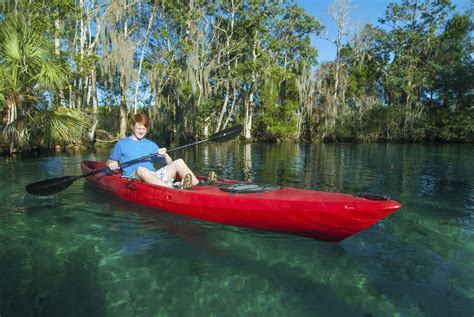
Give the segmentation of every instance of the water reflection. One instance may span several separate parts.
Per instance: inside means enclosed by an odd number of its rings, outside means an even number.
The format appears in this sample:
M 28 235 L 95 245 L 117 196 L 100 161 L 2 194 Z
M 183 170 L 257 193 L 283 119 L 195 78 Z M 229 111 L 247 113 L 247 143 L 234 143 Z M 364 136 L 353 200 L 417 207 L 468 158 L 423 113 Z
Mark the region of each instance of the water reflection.
M 243 166 L 244 180 L 249 182 L 253 182 L 255 178 L 254 173 L 252 167 L 252 146 L 249 142 L 244 145 L 243 153 L 244 151 L 243 158 Z

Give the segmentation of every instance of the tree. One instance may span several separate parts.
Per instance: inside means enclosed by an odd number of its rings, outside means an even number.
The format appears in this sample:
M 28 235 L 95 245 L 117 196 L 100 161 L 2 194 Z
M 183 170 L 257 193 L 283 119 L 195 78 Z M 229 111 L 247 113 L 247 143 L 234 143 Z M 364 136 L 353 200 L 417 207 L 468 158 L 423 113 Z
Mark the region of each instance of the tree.
M 448 15 L 454 8 L 449 1 L 413 0 L 405 0 L 401 3 L 391 3 L 388 7 L 384 18 L 379 20 L 382 25 L 389 29 L 388 32 L 379 27 L 379 47 L 381 56 L 386 66 L 384 71 L 382 82 L 386 102 L 393 107 L 400 107 L 401 116 L 398 120 L 398 125 L 400 129 L 397 133 L 400 138 L 406 139 L 419 138 L 413 135 L 416 121 L 421 118 L 424 108 L 422 101 L 425 95 L 430 73 L 432 69 L 431 65 L 438 55 L 443 44 L 439 41 L 438 32 L 446 22 Z
M 448 141 L 460 140 L 470 142 L 474 141 L 474 113 L 473 108 L 474 94 L 474 64 L 473 60 L 474 48 L 471 36 L 473 29 L 473 23 L 468 15 L 455 14 L 447 23 L 439 38 L 440 46 L 438 55 L 431 65 L 431 71 L 429 75 L 429 87 L 426 94 L 427 114 L 430 117 L 426 119 L 425 123 L 430 139 L 440 139 Z
M 59 131 L 54 130 L 44 131 L 37 128 L 38 122 L 45 123 L 49 117 L 44 115 L 42 121 L 34 120 L 45 113 L 51 101 L 48 97 L 50 92 L 56 92 L 63 87 L 68 78 L 68 69 L 66 65 L 57 60 L 53 49 L 48 42 L 30 23 L 26 18 L 20 15 L 11 15 L 0 26 L 0 102 L 3 117 L 2 121 L 4 137 L 8 138 L 11 153 L 16 148 L 28 148 L 37 144 L 40 139 L 69 140 L 79 141 L 80 138 L 72 137 L 67 129 L 68 123 L 75 122 L 71 126 L 80 127 L 79 133 L 85 124 L 76 114 L 68 113 L 59 122 L 64 123 L 63 130 Z M 55 135 L 44 136 L 54 131 Z M 40 132 L 32 134 L 33 130 Z M 47 141 L 47 146 L 53 145 Z
M 138 27 L 135 26 L 136 16 L 132 13 L 136 10 L 135 6 L 140 0 L 128 1 L 114 0 L 110 5 L 104 21 L 104 32 L 99 34 L 101 37 L 101 48 L 103 51 L 102 57 L 99 62 L 104 73 L 108 75 L 107 80 L 108 84 L 118 84 L 120 91 L 120 127 L 119 136 L 124 138 L 128 125 L 128 116 L 127 91 L 135 73 L 134 66 L 134 56 L 137 45 L 132 33 L 137 32 Z M 118 83 L 115 81 L 118 76 Z
M 263 111 L 258 115 L 263 120 L 268 134 L 266 138 L 275 139 L 288 139 L 299 140 L 301 133 L 301 126 L 306 114 L 315 105 L 310 95 L 306 97 L 305 93 L 311 93 L 311 84 L 307 74 L 316 62 L 317 51 L 310 45 L 310 34 L 319 34 L 322 27 L 315 19 L 304 12 L 304 10 L 295 5 L 290 5 L 285 9 L 283 14 L 275 18 L 267 41 L 271 54 L 267 64 L 264 69 L 265 73 L 263 84 L 259 89 L 259 98 Z
M 348 87 L 348 73 L 347 62 L 343 57 L 343 53 L 344 41 L 347 39 L 351 14 L 355 7 L 350 0 L 335 0 L 328 5 L 328 14 L 332 19 L 336 25 L 336 33 L 335 37 L 324 36 L 324 38 L 334 44 L 336 48 L 336 59 L 331 62 L 327 62 L 320 66 L 316 75 L 317 96 L 316 101 L 318 105 L 318 114 L 315 119 L 319 122 L 317 130 L 319 131 L 318 138 L 324 139 L 328 137 L 333 138 L 338 127 L 337 123 L 344 122 L 346 116 L 349 111 L 346 101 L 346 95 Z

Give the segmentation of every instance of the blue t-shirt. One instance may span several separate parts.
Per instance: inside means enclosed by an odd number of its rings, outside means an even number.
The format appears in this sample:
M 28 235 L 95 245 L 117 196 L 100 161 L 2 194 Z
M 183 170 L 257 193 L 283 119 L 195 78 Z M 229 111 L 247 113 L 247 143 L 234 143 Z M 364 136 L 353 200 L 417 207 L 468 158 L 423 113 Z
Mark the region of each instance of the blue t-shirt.
M 155 143 L 145 138 L 138 140 L 133 140 L 130 136 L 122 139 L 117 142 L 109 156 L 109 159 L 117 161 L 121 164 L 128 161 L 152 154 L 156 154 L 158 152 L 159 148 Z M 135 171 L 139 166 L 145 167 L 151 171 L 156 171 L 151 158 L 136 163 L 132 165 L 122 168 L 123 172 L 123 176 L 130 177 Z M 154 161 L 159 161 L 164 159 L 164 157 L 154 157 Z

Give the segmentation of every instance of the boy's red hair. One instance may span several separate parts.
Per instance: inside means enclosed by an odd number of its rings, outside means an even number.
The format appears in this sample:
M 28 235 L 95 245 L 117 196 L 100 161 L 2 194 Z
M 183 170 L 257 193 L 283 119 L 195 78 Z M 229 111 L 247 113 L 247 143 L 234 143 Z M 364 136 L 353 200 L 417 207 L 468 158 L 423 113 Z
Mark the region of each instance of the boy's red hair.
M 147 128 L 148 128 L 149 122 L 149 117 L 144 113 L 138 113 L 134 115 L 133 114 L 132 121 L 132 126 L 136 125 L 134 124 L 136 123 L 140 123 Z

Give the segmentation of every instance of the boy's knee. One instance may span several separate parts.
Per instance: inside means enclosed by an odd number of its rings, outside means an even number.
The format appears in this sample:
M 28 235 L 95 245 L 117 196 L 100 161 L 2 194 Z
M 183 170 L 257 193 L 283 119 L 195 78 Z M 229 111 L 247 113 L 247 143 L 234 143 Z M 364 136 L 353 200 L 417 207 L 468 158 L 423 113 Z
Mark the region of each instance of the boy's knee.
M 136 174 L 140 176 L 147 172 L 147 169 L 144 167 L 143 166 L 139 166 L 136 171 Z

